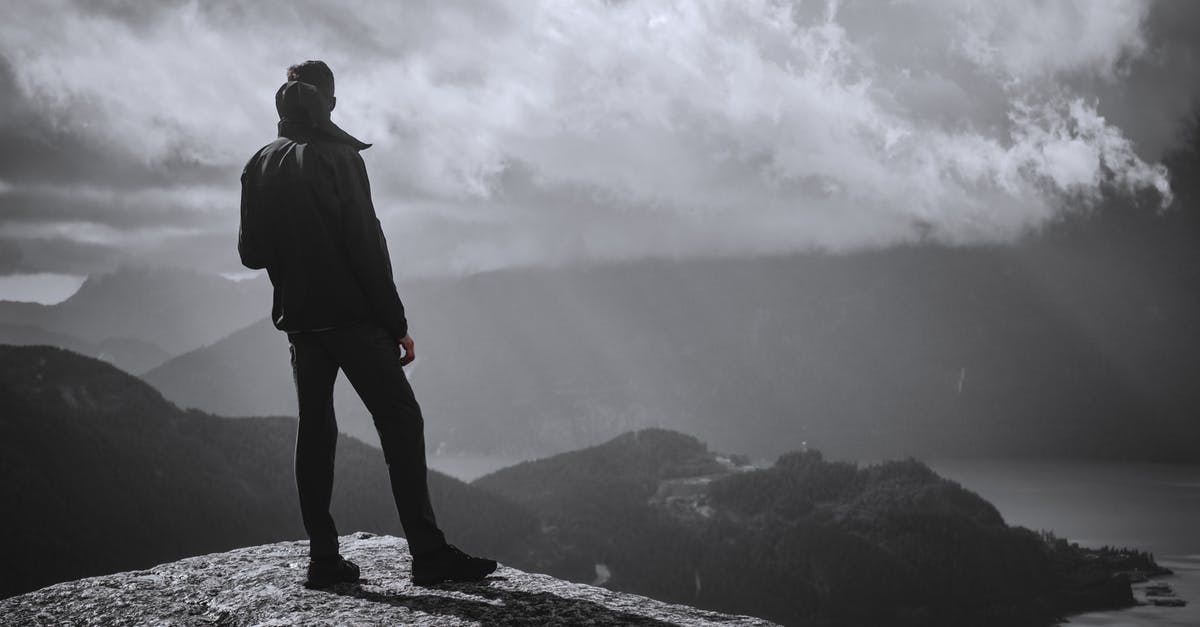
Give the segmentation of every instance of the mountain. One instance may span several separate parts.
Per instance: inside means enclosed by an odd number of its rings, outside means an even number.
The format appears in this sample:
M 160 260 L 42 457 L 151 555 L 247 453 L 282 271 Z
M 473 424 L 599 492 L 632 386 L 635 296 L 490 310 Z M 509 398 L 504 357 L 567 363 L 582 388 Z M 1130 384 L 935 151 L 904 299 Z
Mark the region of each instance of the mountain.
M 607 587 L 724 612 L 750 613 L 786 624 L 863 626 L 1051 625 L 1066 613 L 1133 605 L 1128 572 L 1162 572 L 1147 554 L 1125 549 L 1088 550 L 1027 529 L 1008 527 L 992 504 L 913 460 L 866 465 L 826 461 L 818 451 L 783 454 L 770 468 L 754 468 L 737 459 L 716 454 L 695 438 L 671 431 L 650 429 L 622 435 L 604 444 L 502 469 L 472 483 L 538 512 L 542 533 L 531 538 L 519 565 L 574 581 L 601 581 Z
M 553 624 L 626 626 L 723 625 L 768 627 L 772 623 L 751 617 L 719 614 L 525 572 L 506 566 L 484 582 L 427 588 L 414 587 L 408 581 L 411 565 L 403 539 L 359 533 L 341 538 L 343 553 L 362 568 L 364 580 L 356 585 L 343 584 L 326 590 L 305 590 L 301 585 L 306 548 L 299 542 L 283 542 L 190 558 L 142 570 L 68 582 L 0 601 L 0 622 L 8 625 L 147 623 L 241 625 L 245 624 L 294 625 L 530 625 Z
M 152 343 L 141 340 L 125 338 L 111 338 L 97 342 L 88 342 L 65 334 L 46 331 L 36 326 L 0 323 L 0 344 L 23 345 L 48 345 L 62 348 L 106 361 L 128 372 L 135 373 L 143 372 L 169 359 L 171 355 Z
M 764 258 L 634 262 L 599 267 L 507 270 L 460 278 L 402 284 L 419 353 L 410 377 L 426 412 L 429 446 L 445 450 L 530 458 L 596 444 L 630 429 L 658 426 L 694 433 L 715 445 L 766 459 L 809 445 L 847 458 L 930 457 L 1010 457 L 1196 460 L 1200 427 L 1192 418 L 1200 408 L 1200 289 L 1200 249 L 1175 246 L 1155 251 L 1156 237 L 1119 239 L 1064 227 L 1024 246 L 983 248 L 917 246 L 848 255 L 811 254 Z M 179 404 L 235 414 L 294 412 L 294 395 L 284 336 L 264 322 L 147 372 L 146 379 Z M 337 405 L 343 431 L 374 442 L 370 419 L 342 380 Z
M 185 407 L 199 408 L 219 415 L 297 415 L 296 399 L 286 335 L 275 328 L 269 319 L 257 322 L 232 334 L 220 342 L 173 358 L 143 374 L 142 378 L 153 385 L 174 402 Z M 343 375 L 339 375 L 335 388 L 335 409 L 340 430 L 366 443 L 379 447 L 378 435 L 369 414 Z M 427 442 L 432 430 L 427 420 Z
M 106 363 L 55 348 L 0 346 L 0 500 L 10 505 L 0 525 L 0 533 L 13 540 L 0 547 L 0 597 L 27 591 L 58 581 L 152 565 L 190 555 L 305 536 L 296 501 L 293 474 L 295 418 L 277 417 L 232 419 L 178 409 L 147 384 Z M 430 489 L 439 520 L 450 538 L 468 550 L 499 554 L 535 529 L 533 516 L 519 506 L 436 472 L 430 472 Z M 333 515 L 342 527 L 401 534 L 381 451 L 344 436 L 338 446 Z
M 238 330 L 216 343 L 175 357 L 144 373 L 141 377 L 181 406 L 199 408 L 221 415 L 293 415 L 297 413 L 287 336 L 278 331 L 268 318 Z M 291 394 L 277 394 L 278 390 L 290 390 Z M 250 364 L 262 366 L 262 370 L 254 370 Z M 339 411 L 339 422 L 345 432 L 345 427 Z
M 270 318 L 270 287 L 265 278 L 239 282 L 188 270 L 168 268 L 126 267 L 111 273 L 90 276 L 75 294 L 63 302 L 51 306 L 0 301 L 0 323 L 40 328 L 49 333 L 67 335 L 89 343 L 121 341 L 137 341 L 146 346 L 152 345 L 172 356 L 209 344 L 258 319 Z
M 1053 538 L 1005 526 L 993 506 L 914 461 L 859 466 L 826 461 L 816 452 L 788 453 L 767 469 L 755 469 L 744 456 L 720 456 L 692 436 L 655 428 L 625 434 L 601 445 L 509 467 L 467 485 L 431 471 L 430 486 L 438 518 L 454 543 L 522 569 L 715 611 L 758 615 L 789 624 L 863 625 L 1042 624 L 1059 613 L 1131 603 L 1125 570 L 1155 568 L 1148 555 L 1122 550 L 1091 552 Z M 0 499 L 15 505 L 0 524 L 0 532 L 20 540 L 0 546 L 0 563 L 21 565 L 0 575 L 0 596 L 22 593 L 57 581 L 144 567 L 185 556 L 304 537 L 295 501 L 291 465 L 296 421 L 285 417 L 227 418 L 177 408 L 150 386 L 108 364 L 56 348 L 0 346 Z M 339 441 L 333 513 L 342 527 L 399 533 L 380 451 L 345 436 Z M 83 586 L 101 595 L 142 590 L 152 596 L 181 585 L 203 614 L 240 602 L 201 580 L 179 580 L 144 572 Z M 251 554 L 215 572 L 227 578 L 273 583 L 284 562 L 265 568 Z M 126 611 L 68 585 L 81 602 L 39 607 L 52 623 L 53 611 Z M 285 586 L 265 587 L 274 607 L 298 607 Z M 555 599 L 536 595 L 520 601 L 560 608 Z M 366 592 L 368 598 L 396 598 L 395 592 Z M 390 555 L 397 571 L 403 570 L 403 555 Z M 387 571 L 387 564 L 371 557 L 376 571 Z M 18 602 L 12 612 L 32 611 Z

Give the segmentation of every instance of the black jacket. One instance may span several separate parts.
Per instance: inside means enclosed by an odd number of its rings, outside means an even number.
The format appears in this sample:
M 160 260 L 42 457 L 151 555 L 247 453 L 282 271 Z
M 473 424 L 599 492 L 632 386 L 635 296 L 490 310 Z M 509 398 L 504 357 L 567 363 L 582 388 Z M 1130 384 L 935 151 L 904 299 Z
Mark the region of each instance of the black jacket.
M 372 203 L 365 165 L 358 151 L 368 146 L 328 123 L 328 110 L 323 125 L 306 119 L 290 120 L 282 107 L 278 138 L 258 151 L 248 162 L 242 174 L 241 220 L 237 247 L 244 266 L 253 269 L 265 268 L 274 287 L 272 318 L 276 328 L 289 332 L 316 330 L 341 326 L 360 321 L 375 321 L 398 339 L 408 334 L 405 310 L 395 287 L 386 241 Z M 282 95 L 291 83 L 279 89 Z

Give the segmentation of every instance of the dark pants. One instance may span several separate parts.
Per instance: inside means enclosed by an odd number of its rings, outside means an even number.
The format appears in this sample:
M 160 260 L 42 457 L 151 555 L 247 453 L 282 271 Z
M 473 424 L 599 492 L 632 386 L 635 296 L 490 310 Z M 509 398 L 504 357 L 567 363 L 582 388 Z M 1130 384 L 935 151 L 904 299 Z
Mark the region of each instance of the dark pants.
M 418 555 L 438 548 L 445 544 L 444 534 L 438 527 L 429 497 L 422 413 L 399 362 L 402 352 L 396 341 L 381 327 L 367 322 L 333 329 L 289 334 L 291 358 L 298 397 L 299 420 L 295 456 L 295 470 L 303 522 L 310 539 L 310 556 L 316 558 L 338 555 L 338 534 L 330 510 L 333 484 L 335 452 L 338 433 L 333 404 L 334 383 L 340 367 L 373 417 L 388 468 L 394 500 L 408 541 L 411 554 Z

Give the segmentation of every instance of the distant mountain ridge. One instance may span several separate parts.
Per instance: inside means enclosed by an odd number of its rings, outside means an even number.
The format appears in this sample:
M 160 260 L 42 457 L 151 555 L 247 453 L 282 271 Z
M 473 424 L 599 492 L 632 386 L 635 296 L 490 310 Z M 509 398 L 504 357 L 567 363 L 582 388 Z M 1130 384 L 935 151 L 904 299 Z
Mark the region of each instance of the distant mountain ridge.
M 1200 264 L 1134 246 L 1116 250 L 1088 239 L 1015 248 L 916 247 L 845 256 L 799 255 L 777 258 L 635 262 L 601 267 L 510 271 L 400 285 L 419 350 L 410 377 L 427 414 L 431 448 L 528 458 L 589 446 L 629 430 L 655 426 L 687 431 L 727 449 L 766 458 L 809 445 L 843 457 L 1051 457 L 1196 461 L 1200 428 L 1192 418 L 1200 408 L 1200 324 L 1200 272 Z M 179 404 L 234 414 L 293 412 L 295 402 L 284 336 L 262 321 L 223 341 L 174 359 L 146 374 L 146 379 Z M 371 420 L 342 380 L 337 405 L 343 431 L 373 442 Z
M 141 373 L 168 360 L 172 356 L 158 346 L 146 341 L 128 338 L 111 338 L 97 342 L 88 342 L 66 334 L 51 332 L 32 325 L 0 323 L 0 344 L 21 345 L 46 345 L 59 347 L 109 362 L 126 371 L 134 374 Z
M 296 415 L 294 387 L 291 395 L 281 396 L 265 393 L 264 380 L 271 380 L 275 389 L 285 384 L 293 385 L 287 337 L 275 328 L 268 318 L 254 323 L 209 346 L 177 356 L 144 373 L 140 376 L 181 406 L 200 408 L 221 415 Z M 229 376 L 234 372 L 244 370 L 248 364 L 260 364 L 268 370 L 255 376 Z M 339 426 L 346 432 L 346 422 L 339 413 Z
M 40 343 L 47 340 L 68 349 L 81 350 L 115 363 L 131 372 L 140 373 L 172 356 L 210 344 L 255 320 L 269 318 L 270 286 L 265 278 L 236 282 L 217 276 L 182 269 L 129 266 L 110 273 L 90 276 L 76 293 L 63 302 L 52 305 L 0 301 L 0 322 L 6 329 L 4 339 L 24 344 Z M 117 347 L 121 350 L 87 350 L 97 346 Z

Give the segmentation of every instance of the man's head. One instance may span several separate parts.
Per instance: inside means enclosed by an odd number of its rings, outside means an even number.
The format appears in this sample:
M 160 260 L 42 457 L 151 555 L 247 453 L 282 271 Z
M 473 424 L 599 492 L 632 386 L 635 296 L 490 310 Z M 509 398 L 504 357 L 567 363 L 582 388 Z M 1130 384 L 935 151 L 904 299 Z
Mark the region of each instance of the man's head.
M 287 70 L 287 81 L 299 81 L 313 85 L 329 101 L 331 111 L 336 104 L 334 75 L 331 70 L 322 60 L 309 60 L 302 63 L 290 66 Z
M 315 127 L 326 137 L 351 145 L 359 151 L 371 146 L 345 132 L 329 118 L 335 104 L 333 73 L 323 61 L 311 60 L 288 67 L 287 80 L 276 92 L 275 99 L 283 133 L 283 125 L 289 125 L 293 134 L 299 126 Z

